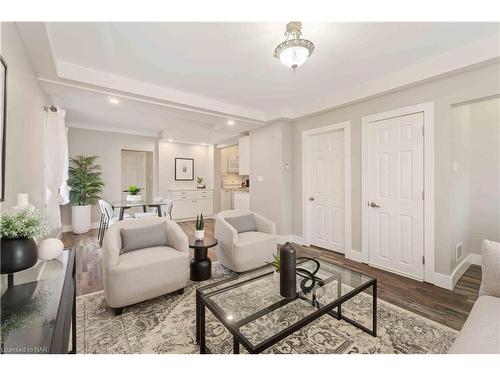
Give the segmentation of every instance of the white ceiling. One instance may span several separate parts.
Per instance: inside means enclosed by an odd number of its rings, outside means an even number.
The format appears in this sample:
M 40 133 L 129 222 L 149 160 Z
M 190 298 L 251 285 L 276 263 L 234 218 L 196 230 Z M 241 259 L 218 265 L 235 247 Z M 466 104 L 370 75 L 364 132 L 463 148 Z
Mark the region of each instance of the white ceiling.
M 18 24 L 34 66 L 42 78 L 57 83 L 42 82 L 43 89 L 67 109 L 69 118 L 76 123 L 98 123 L 106 126 L 155 132 L 166 128 L 179 133 L 174 136 L 197 142 L 215 142 L 262 125 L 275 118 L 284 117 L 293 118 L 337 104 L 341 93 L 353 93 L 353 88 L 365 88 L 371 82 L 395 82 L 399 72 L 410 72 L 410 68 L 428 65 L 439 66 L 438 59 L 443 56 L 452 57 L 451 52 L 461 50 L 465 65 L 474 62 L 463 47 L 499 35 L 499 23 L 304 23 L 302 37 L 312 40 L 316 48 L 311 59 L 294 73 L 280 64 L 272 55 L 275 46 L 283 40 L 284 23 L 74 23 Z M 119 106 L 110 109 L 107 100 L 109 93 L 125 95 Z M 229 129 L 225 125 L 226 118 L 237 118 L 239 126 Z M 499 55 L 497 50 L 483 56 Z M 176 122 L 184 131 L 174 130 Z M 455 61 L 453 67 L 460 67 L 460 61 Z M 137 98 L 158 104 L 141 102 Z M 172 104 L 181 109 L 172 110 Z

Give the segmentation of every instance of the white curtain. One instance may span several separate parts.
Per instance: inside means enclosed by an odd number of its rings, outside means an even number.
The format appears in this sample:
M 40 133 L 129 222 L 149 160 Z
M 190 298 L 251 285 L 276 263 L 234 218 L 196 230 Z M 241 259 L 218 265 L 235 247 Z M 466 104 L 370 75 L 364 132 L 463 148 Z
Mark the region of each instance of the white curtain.
M 59 108 L 56 112 L 46 111 L 46 143 L 45 147 L 46 151 L 45 173 L 46 189 L 46 217 L 49 234 L 53 236 L 58 234 L 62 228 L 60 205 L 69 203 L 69 189 L 66 183 L 68 176 L 68 151 L 67 130 L 65 124 L 65 111 Z

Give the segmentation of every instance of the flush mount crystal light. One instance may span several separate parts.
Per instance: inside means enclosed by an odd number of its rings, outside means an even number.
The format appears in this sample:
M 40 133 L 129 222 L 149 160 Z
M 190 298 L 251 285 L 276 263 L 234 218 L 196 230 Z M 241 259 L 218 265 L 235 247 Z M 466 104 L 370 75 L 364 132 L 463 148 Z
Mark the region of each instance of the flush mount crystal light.
M 314 44 L 308 40 L 300 38 L 302 25 L 301 22 L 294 21 L 287 24 L 285 34 L 286 40 L 277 46 L 274 53 L 274 57 L 279 58 L 282 64 L 290 68 L 294 71 L 306 61 L 312 54 L 314 50 Z

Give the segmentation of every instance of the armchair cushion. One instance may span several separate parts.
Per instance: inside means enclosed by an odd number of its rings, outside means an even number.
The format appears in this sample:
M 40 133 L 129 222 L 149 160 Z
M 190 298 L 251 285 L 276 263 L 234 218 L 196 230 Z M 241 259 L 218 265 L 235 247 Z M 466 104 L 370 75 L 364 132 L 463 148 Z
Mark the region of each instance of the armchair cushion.
M 246 215 L 236 216 L 230 217 L 226 217 L 225 220 L 235 229 L 237 233 L 252 232 L 257 231 L 257 225 L 254 214 L 248 214 Z
M 489 241 L 485 239 L 482 245 L 482 280 L 479 292 L 479 295 L 488 295 L 500 298 L 500 242 Z
M 131 251 L 141 249 L 158 246 L 167 246 L 168 243 L 167 238 L 167 232 L 164 222 L 159 224 L 135 228 L 121 228 L 120 231 L 122 243 L 120 254 L 124 254 Z

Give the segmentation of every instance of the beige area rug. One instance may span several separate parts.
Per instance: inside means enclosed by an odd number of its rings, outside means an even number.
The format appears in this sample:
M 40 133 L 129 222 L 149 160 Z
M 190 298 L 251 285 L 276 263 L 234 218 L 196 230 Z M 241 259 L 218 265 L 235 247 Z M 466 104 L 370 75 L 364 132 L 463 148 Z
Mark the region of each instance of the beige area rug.
M 190 282 L 183 295 L 173 294 L 164 296 L 125 308 L 122 315 L 115 317 L 111 309 L 107 307 L 103 292 L 99 292 L 77 297 L 77 353 L 200 353 L 195 338 L 195 301 L 196 287 L 209 284 L 231 276 L 231 272 L 215 262 L 212 279 L 201 283 Z M 322 317 L 268 349 L 265 353 L 291 353 L 300 354 L 320 353 L 324 354 L 333 353 L 345 354 L 352 353 L 446 353 L 455 339 L 457 331 L 398 307 L 379 299 L 378 304 L 378 337 L 374 337 L 342 320 L 337 320 L 327 315 Z M 207 345 L 213 353 L 232 353 L 232 335 L 207 311 Z M 343 314 L 371 327 L 371 296 L 362 293 L 343 305 L 342 310 Z

